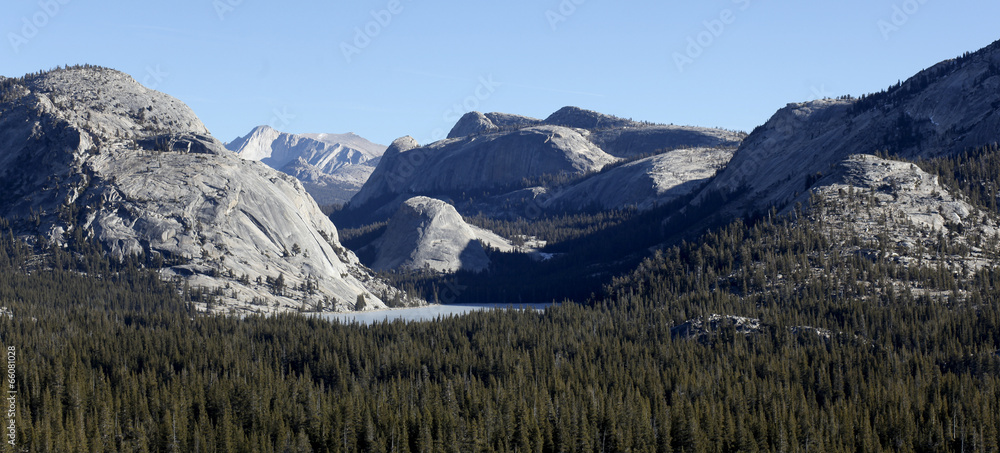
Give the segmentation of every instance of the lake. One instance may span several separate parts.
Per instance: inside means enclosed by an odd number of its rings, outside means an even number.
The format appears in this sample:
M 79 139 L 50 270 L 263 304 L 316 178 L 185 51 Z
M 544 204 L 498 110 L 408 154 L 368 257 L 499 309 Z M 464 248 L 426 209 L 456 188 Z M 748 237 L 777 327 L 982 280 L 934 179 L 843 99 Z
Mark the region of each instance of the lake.
M 546 304 L 536 303 L 538 304 L 521 304 L 514 306 L 507 304 L 464 304 L 434 305 L 412 308 L 389 309 L 383 310 L 359 312 L 329 313 L 317 315 L 327 320 L 348 323 L 356 322 L 364 325 L 368 325 L 385 320 L 390 322 L 400 320 L 409 322 L 432 321 L 453 316 L 460 316 L 474 312 L 499 309 L 505 309 L 509 307 L 521 309 L 543 310 L 554 305 L 550 303 Z

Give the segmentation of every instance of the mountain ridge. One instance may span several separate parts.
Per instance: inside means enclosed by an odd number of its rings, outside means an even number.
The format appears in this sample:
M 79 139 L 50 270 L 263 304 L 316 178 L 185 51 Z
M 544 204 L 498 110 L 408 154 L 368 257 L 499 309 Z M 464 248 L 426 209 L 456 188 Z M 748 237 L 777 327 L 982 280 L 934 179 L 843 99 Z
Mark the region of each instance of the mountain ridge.
M 397 196 L 484 190 L 518 183 L 525 178 L 539 177 L 550 174 L 582 174 L 600 169 L 618 159 L 607 154 L 591 143 L 577 130 L 556 126 L 533 126 L 507 133 L 468 136 L 440 141 L 421 147 L 412 139 L 399 143 L 406 146 L 391 146 L 370 179 L 352 199 L 350 205 L 352 209 L 364 209 L 366 205 Z
M 44 239 L 60 247 L 75 237 L 96 241 L 115 257 L 138 254 L 159 258 L 165 263 L 160 272 L 167 280 L 178 278 L 213 295 L 200 307 L 217 311 L 268 312 L 295 310 L 345 310 L 355 308 L 355 299 L 362 295 L 371 309 L 385 306 L 379 296 L 398 293 L 361 266 L 356 257 L 339 244 L 337 230 L 295 178 L 236 156 L 214 139 L 190 108 L 170 96 L 146 88 L 124 73 L 104 68 L 84 67 L 65 69 L 3 81 L 0 102 L 0 173 L 4 188 L 0 214 L 11 221 L 14 233 L 33 243 Z
M 781 109 L 746 138 L 725 170 L 704 190 L 701 201 L 711 194 L 739 194 L 728 202 L 727 210 L 736 215 L 764 210 L 773 205 L 780 208 L 808 189 L 807 182 L 816 180 L 815 175 L 835 172 L 839 162 L 854 154 L 888 152 L 904 158 L 931 157 L 959 152 L 996 142 L 1000 120 L 1000 40 L 976 52 L 938 63 L 882 92 L 856 98 L 826 99 L 803 103 L 793 103 Z
M 513 114 L 470 112 L 459 119 L 445 140 L 421 146 L 412 139 L 405 139 L 405 147 L 391 146 L 366 184 L 352 199 L 347 208 L 351 212 L 374 212 L 373 218 L 387 218 L 404 200 L 416 195 L 444 198 L 458 197 L 465 198 L 482 192 L 497 198 L 492 202 L 478 195 L 479 203 L 501 205 L 539 203 L 535 198 L 548 189 L 524 185 L 571 180 L 597 173 L 610 164 L 680 149 L 734 148 L 744 138 L 743 134 L 717 129 L 663 125 L 628 120 L 576 107 L 564 107 L 543 120 Z M 484 156 L 494 156 L 503 151 L 507 163 L 492 165 L 497 170 L 491 174 L 476 170 Z M 541 156 L 554 153 L 562 155 L 566 162 L 591 160 L 593 164 L 581 165 L 575 164 L 563 165 L 552 159 L 548 164 L 531 164 Z M 658 202 L 651 198 L 633 201 L 647 206 Z M 714 168 L 719 163 L 710 157 L 705 164 Z M 522 189 L 531 189 L 535 195 L 525 198 Z M 478 206 L 470 209 L 495 209 L 489 206 Z
M 339 134 L 314 133 L 310 134 L 293 134 L 279 131 L 265 125 L 256 127 L 246 135 L 226 144 L 226 148 L 245 159 L 262 162 L 275 169 L 296 177 L 302 182 L 307 190 L 322 205 L 342 204 L 349 200 L 367 180 L 387 147 L 371 142 L 353 133 Z
M 503 252 L 510 252 L 515 250 L 510 242 L 489 231 L 467 224 L 453 207 L 443 201 L 427 197 L 414 197 L 404 202 L 390 220 L 383 235 L 371 245 L 377 252 L 371 268 L 378 270 L 409 271 L 420 271 L 429 270 L 446 273 L 462 270 L 480 272 L 488 268 L 490 261 L 483 246 L 491 247 Z

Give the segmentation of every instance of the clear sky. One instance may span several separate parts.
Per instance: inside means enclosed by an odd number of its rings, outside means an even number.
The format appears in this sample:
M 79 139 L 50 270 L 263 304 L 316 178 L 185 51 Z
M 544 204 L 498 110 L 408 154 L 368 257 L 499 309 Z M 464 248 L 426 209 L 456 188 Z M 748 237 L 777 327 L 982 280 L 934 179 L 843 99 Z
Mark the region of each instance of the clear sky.
M 182 0 L 158 1 L 10 0 L 0 20 L 0 75 L 15 76 L 64 64 L 90 63 L 122 70 L 148 86 L 173 95 L 191 106 L 217 138 L 227 142 L 263 123 L 294 133 L 355 133 L 385 145 L 398 136 L 411 135 L 423 143 L 442 136 L 466 109 L 507 112 L 543 118 L 564 105 L 572 105 L 638 120 L 751 130 L 787 103 L 823 97 L 875 92 L 939 61 L 977 50 L 1000 38 L 995 22 L 1000 15 L 999 2 L 979 0 L 848 0 L 818 2 L 807 0 L 514 0 L 496 1 L 362 0 L 348 1 Z

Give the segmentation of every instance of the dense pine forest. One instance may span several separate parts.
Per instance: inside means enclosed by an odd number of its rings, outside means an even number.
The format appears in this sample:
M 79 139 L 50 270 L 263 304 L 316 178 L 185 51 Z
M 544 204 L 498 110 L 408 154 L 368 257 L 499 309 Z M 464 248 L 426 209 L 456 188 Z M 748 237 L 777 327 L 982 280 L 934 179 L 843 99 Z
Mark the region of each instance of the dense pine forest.
M 1000 452 L 1000 270 L 988 267 L 960 276 L 940 262 L 959 247 L 941 235 L 923 265 L 904 265 L 881 254 L 842 253 L 841 243 L 878 250 L 883 245 L 855 237 L 832 237 L 819 220 L 799 212 L 738 221 L 714 229 L 695 241 L 678 241 L 586 297 L 541 311 L 500 310 L 429 322 L 344 325 L 299 315 L 229 317 L 200 315 L 192 310 L 190 300 L 210 297 L 159 279 L 140 264 L 146 260 L 111 261 L 81 239 L 68 248 L 28 249 L 3 227 L 0 239 L 0 336 L 3 346 L 17 348 L 16 448 L 5 442 L 1 451 L 60 452 L 180 452 L 501 451 L 518 452 L 955 451 Z M 952 158 L 919 163 L 974 203 L 996 212 L 999 152 L 993 146 Z M 996 238 L 983 238 L 994 261 L 1000 253 Z M 637 216 L 611 216 L 615 225 Z

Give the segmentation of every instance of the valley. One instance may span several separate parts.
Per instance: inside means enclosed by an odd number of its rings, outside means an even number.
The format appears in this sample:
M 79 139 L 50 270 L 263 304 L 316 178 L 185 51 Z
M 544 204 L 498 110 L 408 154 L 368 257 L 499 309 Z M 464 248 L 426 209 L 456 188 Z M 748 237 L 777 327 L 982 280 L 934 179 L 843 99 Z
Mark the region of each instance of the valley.
M 570 106 L 541 119 L 510 113 L 465 112 L 444 140 L 422 144 L 406 134 L 384 147 L 354 134 L 293 134 L 262 126 L 227 144 L 215 138 L 190 107 L 113 69 L 86 64 L 0 79 L 0 338 L 18 349 L 17 449 L 4 443 L 6 451 L 1000 451 L 1000 209 L 1000 42 L 933 66 L 878 93 L 789 104 L 752 132 L 636 121 Z

